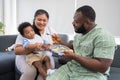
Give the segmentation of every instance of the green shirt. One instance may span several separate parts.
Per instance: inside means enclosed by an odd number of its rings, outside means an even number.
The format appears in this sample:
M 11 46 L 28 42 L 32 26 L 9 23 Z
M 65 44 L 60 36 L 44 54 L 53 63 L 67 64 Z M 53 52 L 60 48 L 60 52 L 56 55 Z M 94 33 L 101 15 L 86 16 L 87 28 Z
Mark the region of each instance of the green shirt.
M 86 34 L 85 35 L 77 34 L 75 35 L 73 43 L 74 50 L 76 54 L 82 56 L 92 58 L 102 58 L 113 59 L 114 55 L 115 47 L 116 44 L 115 43 L 114 37 L 109 33 L 106 31 L 105 31 L 101 28 L 96 27 L 94 28 Z M 68 62 L 66 67 L 64 66 L 66 71 L 68 72 L 68 70 L 72 72 L 68 73 L 71 76 L 75 76 L 73 77 L 81 75 L 82 76 L 86 75 L 90 76 L 94 76 L 98 78 L 98 80 L 102 80 L 101 78 L 102 76 L 106 76 L 109 75 L 109 68 L 106 72 L 106 73 L 95 72 L 88 69 L 82 66 L 81 64 L 74 60 L 70 61 L 72 62 Z M 91 80 L 93 79 L 89 79 L 87 80 Z

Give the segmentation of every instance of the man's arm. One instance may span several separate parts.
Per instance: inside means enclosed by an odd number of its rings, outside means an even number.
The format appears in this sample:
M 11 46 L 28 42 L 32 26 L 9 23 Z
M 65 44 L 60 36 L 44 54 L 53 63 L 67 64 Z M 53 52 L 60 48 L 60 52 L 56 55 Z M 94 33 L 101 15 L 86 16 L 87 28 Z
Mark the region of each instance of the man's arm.
M 76 55 L 72 58 L 81 64 L 85 67 L 91 70 L 96 71 L 103 73 L 107 70 L 110 65 L 111 65 L 112 61 L 111 59 L 95 58 L 88 58 Z
M 64 51 L 65 55 L 63 55 L 63 57 L 68 58 L 75 60 L 81 64 L 83 66 L 91 70 L 98 72 L 104 73 L 108 68 L 111 64 L 112 63 L 112 59 L 108 59 L 98 58 L 90 58 L 84 57 L 77 55 L 76 54 L 71 52 L 72 51 Z

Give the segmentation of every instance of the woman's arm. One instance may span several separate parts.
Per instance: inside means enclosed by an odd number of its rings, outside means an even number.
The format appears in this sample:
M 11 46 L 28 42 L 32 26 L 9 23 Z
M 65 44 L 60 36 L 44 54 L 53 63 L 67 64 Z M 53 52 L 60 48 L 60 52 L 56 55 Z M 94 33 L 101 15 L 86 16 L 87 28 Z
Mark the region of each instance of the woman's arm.
M 25 49 L 22 45 L 23 41 L 24 38 L 19 34 L 18 35 L 15 42 L 14 53 L 17 55 L 22 55 L 30 53 L 32 50 Z
M 22 55 L 27 54 L 31 52 L 32 52 L 32 48 L 31 50 L 29 49 L 23 48 L 23 46 L 19 44 L 16 44 L 16 45 L 14 49 L 14 53 L 17 55 Z
M 23 45 L 18 44 L 16 45 L 14 51 L 17 55 L 26 54 L 27 54 L 35 50 L 42 50 L 42 45 L 44 44 L 40 43 L 37 43 L 33 44 L 29 44 L 25 47 L 21 46 Z

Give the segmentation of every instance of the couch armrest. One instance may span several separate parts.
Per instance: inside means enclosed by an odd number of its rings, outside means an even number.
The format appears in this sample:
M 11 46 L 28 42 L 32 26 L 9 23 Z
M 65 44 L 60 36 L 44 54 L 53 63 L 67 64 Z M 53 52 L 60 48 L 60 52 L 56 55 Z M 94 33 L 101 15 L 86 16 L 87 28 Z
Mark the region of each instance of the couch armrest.
M 110 68 L 110 77 L 109 75 L 108 80 L 119 80 L 120 78 L 120 45 L 117 45 L 117 50 L 116 48 L 114 58 L 112 64 Z
M 109 75 L 108 80 L 120 80 L 120 68 L 114 67 L 110 67 L 110 77 Z
M 120 45 L 117 45 L 117 50 L 116 48 L 115 53 L 113 61 L 111 67 L 115 67 L 120 68 Z
M 15 54 L 12 52 L 0 52 L 0 65 L 1 63 L 0 68 L 0 75 L 13 71 L 14 71 L 15 65 Z

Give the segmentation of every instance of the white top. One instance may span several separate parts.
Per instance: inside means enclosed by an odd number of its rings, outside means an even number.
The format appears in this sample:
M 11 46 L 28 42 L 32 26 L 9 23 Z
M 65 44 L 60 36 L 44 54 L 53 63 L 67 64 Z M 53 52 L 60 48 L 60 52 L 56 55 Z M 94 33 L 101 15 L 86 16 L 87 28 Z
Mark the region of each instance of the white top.
M 55 33 L 55 32 L 52 28 L 48 27 L 46 27 L 45 30 L 44 34 L 41 35 L 41 37 L 44 41 L 45 39 L 47 43 L 53 44 L 52 37 L 51 35 Z M 16 44 L 22 44 L 22 43 L 24 39 L 24 37 L 21 37 L 23 36 L 19 34 L 16 39 L 15 45 Z
M 24 37 L 24 38 L 22 42 L 23 47 L 25 47 L 29 44 L 39 43 L 43 43 L 43 39 L 38 35 L 36 33 L 33 39 L 29 39 Z
M 53 34 L 56 33 L 55 30 L 54 30 L 51 28 L 50 27 L 46 27 L 45 30 L 44 34 L 41 34 L 42 39 L 46 41 L 46 43 L 48 43 L 53 44 L 52 37 Z

